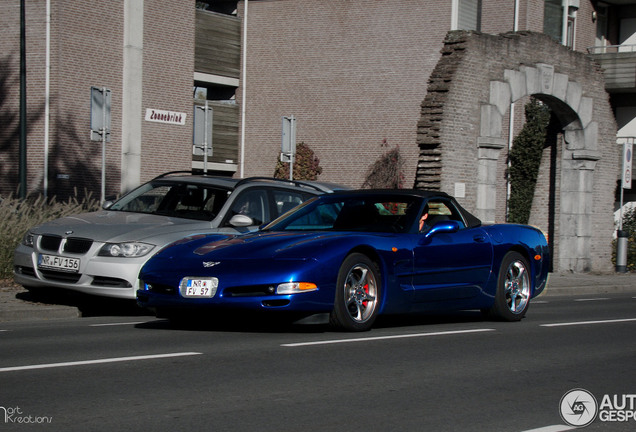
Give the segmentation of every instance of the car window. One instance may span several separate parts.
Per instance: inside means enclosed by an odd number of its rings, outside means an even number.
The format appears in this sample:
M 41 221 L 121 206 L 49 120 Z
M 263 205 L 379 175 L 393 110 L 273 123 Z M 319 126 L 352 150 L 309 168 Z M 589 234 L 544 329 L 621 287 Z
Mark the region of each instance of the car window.
M 217 214 L 227 199 L 227 191 L 198 184 L 151 182 L 135 190 L 112 205 L 109 210 L 144 213 L 198 220 L 212 220 Z
M 235 215 L 240 214 L 250 217 L 254 221 L 254 225 L 260 225 L 269 220 L 269 213 L 267 203 L 268 202 L 266 190 L 262 190 L 251 189 L 242 192 L 236 199 L 232 205 L 228 219 Z
M 452 220 L 460 223 L 460 229 L 465 226 L 462 216 L 455 206 L 450 201 L 439 199 L 431 199 L 426 204 L 423 215 L 426 214 L 426 218 L 420 231 L 425 231 L 437 223 L 443 221 Z
M 280 190 L 276 189 L 272 191 L 272 192 L 276 208 L 274 217 L 277 217 L 281 215 L 294 208 L 313 195 L 300 193 L 288 190 Z
M 346 231 L 391 232 L 396 233 L 407 232 L 412 225 L 418 206 L 415 199 L 408 197 L 398 200 L 385 200 L 380 197 L 365 197 L 323 202 L 302 209 L 287 220 L 283 219 L 278 226 L 271 229 L 298 230 L 323 230 Z

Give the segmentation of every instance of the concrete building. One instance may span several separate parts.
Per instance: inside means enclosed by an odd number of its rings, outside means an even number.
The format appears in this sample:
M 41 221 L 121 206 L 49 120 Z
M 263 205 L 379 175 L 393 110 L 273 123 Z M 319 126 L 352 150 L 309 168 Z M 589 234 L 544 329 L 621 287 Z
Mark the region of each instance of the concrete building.
M 306 142 L 321 160 L 321 179 L 361 187 L 370 166 L 388 150 L 398 146 L 404 159 L 405 186 L 438 189 L 457 195 L 461 202 L 485 221 L 507 220 L 507 155 L 513 139 L 524 124 L 523 106 L 534 96 L 552 108 L 560 128 L 545 151 L 531 221 L 550 235 L 556 271 L 609 270 L 620 146 L 615 139 L 634 137 L 636 56 L 631 47 L 636 28 L 636 2 L 627 0 L 378 0 L 371 2 L 363 0 L 209 0 L 198 4 L 152 0 L 119 0 L 88 5 L 85 1 L 38 0 L 29 3 L 26 15 L 28 146 L 28 191 L 65 196 L 75 187 L 99 194 L 102 142 L 91 140 L 91 87 L 111 89 L 111 132 L 106 147 L 106 195 L 119 194 L 163 171 L 197 169 L 232 176 L 272 175 L 280 155 L 281 118 L 293 115 L 297 120 L 297 142 Z M 3 76 L 0 92 L 6 95 L 0 102 L 0 170 L 2 195 L 15 191 L 18 183 L 17 118 L 19 95 L 19 4 L 1 4 L 0 12 Z M 204 152 L 200 141 L 205 135 L 207 117 L 212 151 Z

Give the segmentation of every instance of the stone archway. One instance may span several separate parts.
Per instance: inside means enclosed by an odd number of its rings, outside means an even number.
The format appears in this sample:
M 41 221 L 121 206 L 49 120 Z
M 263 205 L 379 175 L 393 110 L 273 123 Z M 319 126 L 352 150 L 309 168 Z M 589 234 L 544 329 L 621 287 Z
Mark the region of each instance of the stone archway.
M 441 189 L 451 193 L 466 190 L 466 195 L 457 198 L 484 221 L 502 221 L 507 195 L 502 186 L 505 181 L 505 165 L 508 149 L 507 125 L 511 115 L 511 104 L 532 95 L 549 105 L 558 119 L 564 137 L 557 162 L 560 175 L 556 186 L 557 213 L 551 242 L 554 250 L 553 263 L 554 271 L 608 271 L 611 267 L 611 243 L 613 228 L 613 209 L 618 160 L 614 122 L 600 69 L 582 53 L 577 53 L 555 43 L 544 35 L 526 32 L 495 36 L 469 32 L 452 32 L 447 36 L 442 58 L 431 76 L 428 93 L 422 105 L 422 117 L 418 125 L 418 142 L 420 153 L 415 187 Z

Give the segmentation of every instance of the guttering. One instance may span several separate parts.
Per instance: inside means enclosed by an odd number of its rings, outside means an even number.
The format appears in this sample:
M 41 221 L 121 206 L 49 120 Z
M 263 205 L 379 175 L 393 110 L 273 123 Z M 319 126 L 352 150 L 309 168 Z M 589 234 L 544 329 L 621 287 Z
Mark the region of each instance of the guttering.
M 240 155 L 240 178 L 244 178 L 245 152 L 245 141 L 246 107 L 246 89 L 247 83 L 246 74 L 247 52 L 247 30 L 248 4 L 249 0 L 244 0 L 243 32 L 243 40 L 242 45 L 243 59 L 241 83 L 240 84 L 242 88 L 241 113 L 241 132 Z

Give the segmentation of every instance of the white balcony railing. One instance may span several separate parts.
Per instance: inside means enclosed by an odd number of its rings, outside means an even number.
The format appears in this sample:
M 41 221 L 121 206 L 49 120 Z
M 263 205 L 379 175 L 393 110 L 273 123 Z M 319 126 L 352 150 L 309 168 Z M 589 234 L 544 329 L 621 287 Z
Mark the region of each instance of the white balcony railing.
M 588 47 L 587 50 L 589 54 L 597 54 L 620 53 L 624 53 L 636 52 L 636 44 L 623 44 L 621 45 L 603 45 Z

